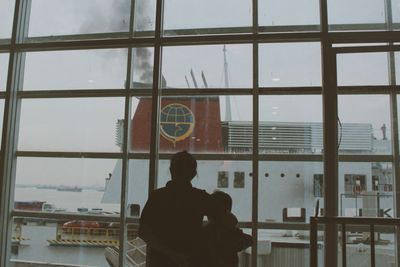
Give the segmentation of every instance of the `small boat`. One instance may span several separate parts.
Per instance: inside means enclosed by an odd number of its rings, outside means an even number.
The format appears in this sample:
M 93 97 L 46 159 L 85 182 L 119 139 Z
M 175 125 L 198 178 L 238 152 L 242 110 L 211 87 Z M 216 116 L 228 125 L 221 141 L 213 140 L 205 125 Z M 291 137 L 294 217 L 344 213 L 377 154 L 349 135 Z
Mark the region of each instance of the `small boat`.
M 59 186 L 58 188 L 57 186 L 57 191 L 61 191 L 76 192 L 82 192 L 82 188 L 75 186 Z

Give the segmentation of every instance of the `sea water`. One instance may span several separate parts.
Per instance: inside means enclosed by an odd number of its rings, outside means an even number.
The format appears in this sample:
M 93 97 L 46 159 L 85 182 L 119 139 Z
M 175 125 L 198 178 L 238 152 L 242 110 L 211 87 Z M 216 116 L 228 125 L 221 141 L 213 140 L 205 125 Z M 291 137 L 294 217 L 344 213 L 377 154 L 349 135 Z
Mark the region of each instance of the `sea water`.
M 87 208 L 89 211 L 93 209 L 101 209 L 106 212 L 119 212 L 120 207 L 119 204 L 111 204 L 101 203 L 102 195 L 103 197 L 104 192 L 99 191 L 95 190 L 87 190 L 83 189 L 81 192 L 63 191 L 58 191 L 55 189 L 40 189 L 33 187 L 17 187 L 15 190 L 15 194 L 14 201 L 45 201 L 46 203 L 54 205 L 56 209 L 64 209 L 69 212 L 76 212 L 78 208 Z

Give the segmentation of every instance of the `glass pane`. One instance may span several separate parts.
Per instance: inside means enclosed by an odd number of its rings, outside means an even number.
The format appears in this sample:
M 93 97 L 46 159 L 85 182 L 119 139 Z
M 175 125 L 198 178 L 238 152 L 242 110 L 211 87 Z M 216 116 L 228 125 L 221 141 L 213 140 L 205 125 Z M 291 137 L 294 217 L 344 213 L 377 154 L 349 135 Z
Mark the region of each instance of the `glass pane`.
M 111 159 L 96 159 L 54 158 L 38 158 L 18 157 L 17 162 L 15 196 L 14 194 L 15 209 L 24 210 L 30 210 L 52 212 L 73 212 L 91 214 L 108 215 L 118 213 L 120 209 L 119 201 L 111 203 L 103 201 L 104 189 L 110 178 L 114 172 L 121 171 L 121 166 L 117 164 L 117 160 Z M 118 198 L 119 194 L 114 197 Z
M 7 38 L 11 38 L 14 12 L 15 4 L 15 0 L 4 0 L 0 2 L 0 39 Z
M 138 48 L 132 48 L 132 60 L 133 64 L 132 75 L 132 83 L 130 87 L 134 89 L 152 89 L 153 83 L 153 76 L 154 54 L 154 49 L 149 47 L 142 47 Z
M 43 36 L 51 36 L 75 34 L 103 33 L 118 32 L 125 32 L 129 31 L 130 11 L 130 0 L 84 0 L 86 1 L 74 0 L 67 1 L 59 0 L 32 0 L 28 37 Z
M 331 30 L 373 30 L 382 29 L 382 30 L 386 28 L 384 24 L 385 22 L 385 1 L 365 0 L 328 0 L 328 13 L 329 23 L 331 27 Z
M 156 0 L 135 0 L 135 10 L 134 31 L 134 35 L 139 36 L 154 36 L 155 26 Z
M 395 23 L 399 23 L 400 21 L 400 0 L 392 0 L 392 8 L 393 22 Z M 395 28 L 398 29 L 400 28 L 398 24 Z
M 212 3 L 203 1 L 189 0 L 164 0 L 164 22 L 163 26 L 165 35 L 196 34 L 223 33 L 241 32 L 245 31 L 249 32 L 251 28 L 241 29 L 233 29 L 236 27 L 248 27 L 252 25 L 252 2 L 249 0 L 232 0 L 228 3 L 223 0 L 214 0 Z
M 286 154 L 302 154 L 321 153 L 323 149 L 322 101 L 321 96 L 315 95 L 300 95 L 294 96 L 261 96 L 259 114 L 260 121 L 259 130 L 259 154 L 281 153 Z
M 259 213 L 258 217 L 260 222 L 295 222 L 304 223 L 309 221 L 309 217 L 315 215 L 315 210 L 316 200 L 320 201 L 320 207 L 322 210 L 324 206 L 323 177 L 323 164 L 318 162 L 276 162 L 278 161 L 269 162 L 261 161 L 259 168 Z
M 248 88 L 252 87 L 252 46 L 248 44 L 241 45 L 218 45 L 186 46 L 182 47 L 176 46 L 163 48 L 162 69 L 163 80 L 161 86 L 164 88 Z
M 100 50 L 84 50 L 66 51 L 36 52 L 26 53 L 26 57 L 24 81 L 24 90 L 46 90 L 69 89 L 112 89 L 116 88 L 120 89 L 125 87 L 127 60 L 127 49 L 102 49 Z
M 361 267 L 366 266 L 371 266 L 371 246 L 370 242 L 371 238 L 370 229 L 369 225 L 346 225 L 346 262 L 347 266 Z M 394 266 L 396 262 L 395 255 L 395 228 L 391 226 L 385 226 L 375 225 L 374 229 L 375 233 L 374 235 L 375 241 L 375 266 L 389 267 Z M 342 242 L 338 246 L 338 257 L 339 261 L 342 261 Z M 339 236 L 341 236 L 341 232 L 339 232 Z
M 287 87 L 310 86 L 321 86 L 321 52 L 320 43 L 274 43 L 270 44 L 260 44 L 259 59 L 260 63 L 259 70 L 259 82 L 261 87 Z
M 105 255 L 113 246 L 117 246 L 120 230 L 116 223 L 110 222 L 103 222 L 80 220 L 61 220 L 14 217 L 12 227 L 11 262 L 18 261 L 17 266 L 25 265 L 36 266 L 43 266 L 47 265 L 56 266 L 68 264 L 67 266 L 97 266 L 106 267 L 110 266 L 107 261 Z
M 6 90 L 7 82 L 8 67 L 9 59 L 9 54 L 0 54 L 0 91 L 4 91 Z
M 388 85 L 388 60 L 387 53 L 360 53 L 358 54 L 338 54 L 337 59 L 337 77 L 339 86 L 374 85 Z
M 276 229 L 274 226 L 274 230 L 266 229 L 258 229 L 258 263 L 265 264 L 265 266 L 310 266 L 309 259 L 310 252 L 309 239 L 309 228 L 305 224 L 300 231 L 299 229 L 299 225 L 294 224 L 297 230 L 288 230 L 286 227 L 282 229 Z M 323 230 L 318 231 L 318 244 L 317 248 L 318 258 L 318 266 L 324 266 L 324 251 Z M 251 266 L 250 264 L 243 266 Z M 290 224 L 286 225 L 290 227 Z
M 146 152 L 150 152 L 151 136 L 151 125 L 152 103 L 152 97 L 139 97 L 132 99 L 132 110 L 131 133 L 131 149 L 130 147 L 131 152 L 137 152 L 141 153 Z M 120 123 L 117 128 L 117 133 L 118 143 L 122 144 L 123 130 L 123 123 Z
M 302 31 L 310 29 L 303 26 L 307 25 L 314 25 L 313 31 L 319 29 L 319 2 L 316 0 L 303 0 L 299 1 L 281 0 L 275 0 L 271 1 L 267 0 L 259 0 L 259 24 L 262 26 L 271 26 L 271 30 L 276 26 L 285 26 L 294 25 L 296 26 L 280 30 L 281 31 Z M 275 27 L 278 29 L 280 27 Z
M 252 98 L 249 96 L 199 96 L 195 97 L 164 97 L 161 102 L 160 127 L 160 139 L 159 148 L 160 152 L 175 152 L 183 150 L 191 151 L 194 153 L 222 153 L 226 152 L 245 153 L 251 153 L 252 147 Z
M 339 191 L 340 195 L 339 202 L 339 215 L 349 217 L 393 217 L 394 214 L 393 207 L 394 200 L 393 195 L 393 177 L 392 164 L 388 162 L 372 162 L 341 162 L 339 165 Z
M 129 171 L 128 192 L 127 196 L 128 210 L 128 216 L 133 217 L 139 217 L 142 210 L 147 199 L 148 195 L 148 188 L 149 160 L 145 159 L 133 159 L 129 161 Z M 121 180 L 122 160 L 114 161 L 115 166 L 109 174 L 109 176 L 106 180 L 106 184 L 103 197 L 102 195 L 102 203 L 112 204 L 116 204 L 120 203 L 121 185 Z
M 338 114 L 339 118 L 338 125 L 338 131 L 339 153 L 346 154 L 391 154 L 391 133 L 390 106 L 389 97 L 384 95 L 340 95 L 338 99 Z M 358 103 L 356 109 L 354 103 Z
M 120 152 L 121 148 L 116 139 L 117 136 L 116 127 L 118 120 L 123 119 L 124 113 L 124 98 L 65 98 L 63 99 L 27 99 L 22 101 L 18 150 L 25 150 L 52 151 L 68 151 L 89 152 L 93 151 L 110 152 Z

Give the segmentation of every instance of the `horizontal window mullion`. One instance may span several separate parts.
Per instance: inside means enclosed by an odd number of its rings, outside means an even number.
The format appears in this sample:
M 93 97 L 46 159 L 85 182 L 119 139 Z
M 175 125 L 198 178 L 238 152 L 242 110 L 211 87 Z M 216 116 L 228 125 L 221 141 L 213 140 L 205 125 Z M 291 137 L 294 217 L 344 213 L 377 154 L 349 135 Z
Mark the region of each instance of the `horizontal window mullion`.
M 18 92 L 18 97 L 23 98 L 70 98 L 91 97 L 125 97 L 127 93 L 131 96 L 151 96 L 151 89 L 128 89 L 130 90 L 122 89 L 75 89 L 73 90 L 44 90 L 26 91 L 22 91 Z
M 45 219 L 68 220 L 82 220 L 86 221 L 109 222 L 119 222 L 120 219 L 118 214 L 112 215 L 97 215 L 85 214 L 75 213 L 43 212 L 25 211 L 19 210 L 14 210 L 10 212 L 12 217 L 35 218 Z
M 16 154 L 17 157 L 39 157 L 60 158 L 92 158 L 113 159 L 118 159 L 122 158 L 122 153 L 104 152 L 72 152 L 50 151 L 52 152 L 46 151 L 17 151 Z
M 361 86 L 338 86 L 338 94 L 385 94 L 389 94 L 393 90 L 393 86 L 387 85 L 366 86 L 359 85 Z
M 383 52 L 396 51 L 400 51 L 400 45 L 381 45 L 377 46 L 360 46 L 340 47 L 333 47 L 332 50 L 333 53 L 337 54 L 352 53 L 350 54 L 367 53 Z
M 362 155 L 358 154 L 352 155 L 348 154 L 348 155 L 343 154 L 339 154 L 338 156 L 339 158 L 339 162 L 390 162 L 393 160 L 393 156 L 391 155 L 366 155 Z
M 283 154 L 260 154 L 259 156 L 259 160 L 262 161 L 307 161 L 318 162 L 322 162 L 323 158 L 323 155 L 321 154 L 287 154 L 281 153 Z
M 296 87 L 292 86 L 294 87 L 260 87 L 259 90 L 259 95 L 301 95 L 310 94 L 308 95 L 322 94 L 322 88 L 321 86 L 309 87 L 305 87 L 299 86 L 301 87 Z
M 190 88 L 180 89 L 173 89 L 167 88 L 169 89 L 159 89 L 162 91 L 161 95 L 164 96 L 199 96 L 197 95 L 209 96 L 216 95 L 214 96 L 225 95 L 252 95 L 253 91 L 252 89 L 240 88 L 218 88 L 220 89 L 214 88 L 216 89 L 208 88 L 194 88 L 188 89 Z
M 6 38 L 6 42 L 5 40 L 3 44 L 3 40 L 5 39 L 1 39 L 0 42 L 0 52 L 2 52 L 6 53 L 10 52 L 11 48 L 11 44 L 7 43 L 8 40 L 8 42 L 11 40 L 7 39 Z

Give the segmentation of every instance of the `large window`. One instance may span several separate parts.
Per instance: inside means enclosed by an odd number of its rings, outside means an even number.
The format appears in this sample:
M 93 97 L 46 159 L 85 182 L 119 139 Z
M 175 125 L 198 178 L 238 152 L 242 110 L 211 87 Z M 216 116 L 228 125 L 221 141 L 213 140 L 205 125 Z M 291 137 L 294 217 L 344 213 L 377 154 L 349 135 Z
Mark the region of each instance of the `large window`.
M 127 266 L 125 262 L 143 266 L 146 251 L 144 242 L 138 238 L 138 218 L 151 191 L 164 186 L 170 179 L 169 160 L 176 151 L 187 150 L 198 159 L 198 169 L 192 185 L 210 193 L 219 189 L 229 194 L 233 201 L 232 211 L 239 221 L 238 227 L 253 235 L 255 246 L 240 253 L 240 267 L 273 266 L 309 266 L 309 218 L 317 213 L 353 217 L 399 217 L 400 201 L 395 192 L 399 191 L 400 148 L 399 139 L 400 23 L 400 0 L 300 0 L 296 1 L 280 0 L 135 0 L 0 0 L 0 126 L 2 130 L 0 216 L 0 232 L 0 267 L 16 264 L 70 264 L 74 266 Z M 395 232 L 383 229 L 376 257 L 389 266 L 400 253 Z M 349 231 L 348 251 L 347 266 L 365 266 L 354 261 L 369 245 L 369 236 L 361 231 Z M 342 253 L 327 229 L 319 238 L 320 264 Z M 126 252 L 127 258 L 119 257 L 120 250 Z

